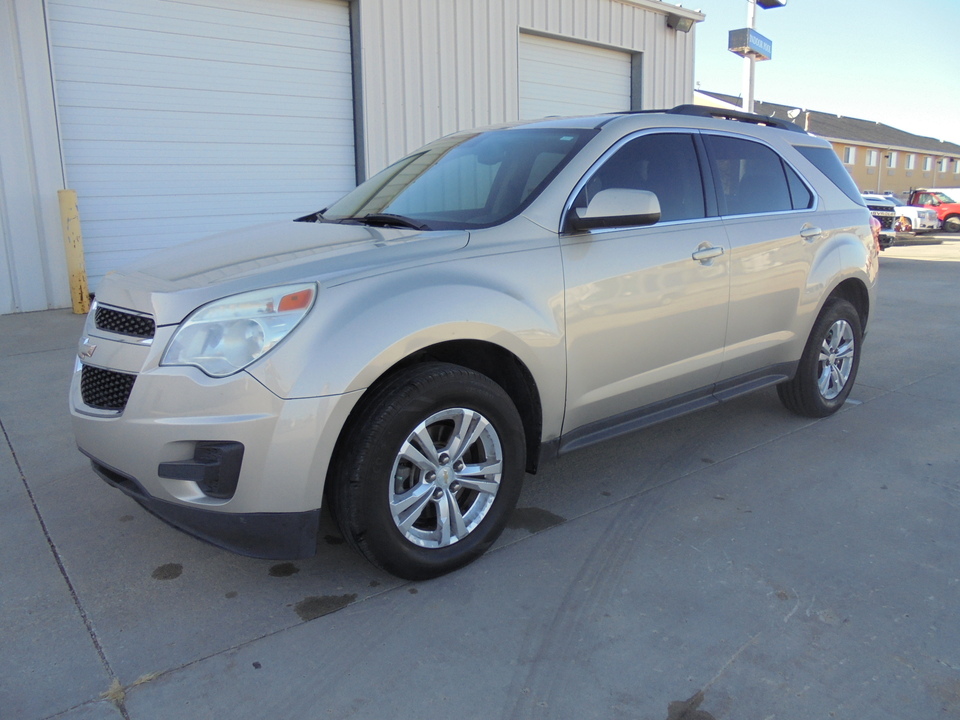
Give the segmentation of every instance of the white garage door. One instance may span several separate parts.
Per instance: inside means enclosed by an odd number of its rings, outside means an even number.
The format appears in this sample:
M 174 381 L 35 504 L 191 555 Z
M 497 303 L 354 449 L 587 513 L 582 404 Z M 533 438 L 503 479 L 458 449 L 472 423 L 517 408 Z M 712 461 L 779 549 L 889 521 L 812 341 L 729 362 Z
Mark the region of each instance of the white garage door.
M 289 219 L 321 208 L 355 186 L 354 134 L 348 2 L 339 0 L 48 0 L 55 82 L 68 187 L 77 190 L 91 288 L 109 270 L 147 252 L 219 231 L 278 219 Z
M 519 51 L 519 106 L 521 119 L 534 119 L 554 115 L 577 115 L 630 110 L 631 106 L 631 77 L 632 59 L 629 53 L 566 41 L 531 35 L 521 35 Z

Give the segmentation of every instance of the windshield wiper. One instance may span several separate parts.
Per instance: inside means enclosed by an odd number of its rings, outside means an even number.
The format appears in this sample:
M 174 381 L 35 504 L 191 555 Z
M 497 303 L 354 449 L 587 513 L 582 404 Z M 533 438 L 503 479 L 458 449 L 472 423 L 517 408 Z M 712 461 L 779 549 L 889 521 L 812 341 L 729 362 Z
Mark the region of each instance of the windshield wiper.
M 323 222 L 324 220 L 323 215 L 327 208 L 324 209 L 299 218 L 295 218 L 295 222 Z
M 430 230 L 429 226 L 411 218 L 402 215 L 389 213 L 371 213 L 359 218 L 352 218 L 355 220 L 364 224 L 393 227 L 404 227 L 419 230 Z

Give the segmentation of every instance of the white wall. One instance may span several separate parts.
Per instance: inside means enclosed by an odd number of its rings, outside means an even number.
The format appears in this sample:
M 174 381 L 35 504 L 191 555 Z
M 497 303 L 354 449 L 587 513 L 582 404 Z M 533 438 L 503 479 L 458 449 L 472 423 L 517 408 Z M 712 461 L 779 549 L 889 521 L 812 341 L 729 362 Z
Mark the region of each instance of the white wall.
M 695 32 L 679 33 L 666 27 L 666 14 L 671 11 L 700 21 L 703 15 L 659 0 L 351 0 L 356 100 L 359 109 L 357 158 L 361 177 L 368 176 L 425 142 L 460 129 L 519 119 L 519 37 L 523 33 L 573 40 L 630 53 L 638 60 L 634 67 L 634 108 L 670 107 L 693 98 L 693 56 Z M 70 300 L 56 192 L 64 187 L 64 170 L 49 54 L 47 0 L 2 0 L 0 10 L 0 314 L 69 306 Z
M 43 3 L 33 0 L 5 0 L 0 6 L 0 161 L 0 314 L 47 309 L 69 305 L 70 299 L 60 223 L 57 194 L 63 183 L 53 92 L 47 46 Z
M 421 0 L 417 3 L 401 0 L 360 0 L 355 9 L 360 37 L 360 100 L 363 110 L 364 147 L 359 157 L 367 177 L 426 142 L 460 129 L 517 120 L 519 116 L 518 57 L 520 32 L 525 31 L 581 41 L 642 54 L 639 104 L 643 108 L 668 107 L 692 101 L 694 32 L 682 34 L 666 27 L 666 12 L 672 11 L 702 20 L 702 15 L 653 0 Z

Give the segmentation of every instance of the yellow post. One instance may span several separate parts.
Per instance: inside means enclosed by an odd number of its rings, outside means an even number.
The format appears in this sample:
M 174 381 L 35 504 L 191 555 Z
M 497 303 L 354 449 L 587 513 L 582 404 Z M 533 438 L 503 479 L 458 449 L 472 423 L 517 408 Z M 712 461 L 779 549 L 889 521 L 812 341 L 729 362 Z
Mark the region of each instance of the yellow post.
M 65 247 L 73 310 L 74 314 L 85 314 L 89 311 L 90 303 L 85 267 L 82 237 L 76 191 L 66 189 L 58 191 L 58 195 L 62 229 Z

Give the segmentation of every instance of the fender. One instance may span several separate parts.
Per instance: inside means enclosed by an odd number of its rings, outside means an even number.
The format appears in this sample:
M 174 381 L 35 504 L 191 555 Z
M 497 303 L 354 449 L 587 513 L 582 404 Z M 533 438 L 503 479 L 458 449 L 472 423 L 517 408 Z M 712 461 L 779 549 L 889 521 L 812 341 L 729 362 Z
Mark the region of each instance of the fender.
M 529 369 L 542 393 L 545 436 L 553 425 L 559 433 L 565 394 L 565 365 L 562 270 L 558 245 L 461 258 L 404 272 L 402 284 L 392 272 L 351 281 L 331 288 L 321 288 L 314 309 L 299 328 L 261 362 L 248 371 L 279 397 L 291 399 L 345 394 L 364 390 L 400 361 L 434 344 L 457 340 L 478 340 L 493 343 L 514 354 Z M 527 273 L 530 266 L 539 268 L 536 274 Z

